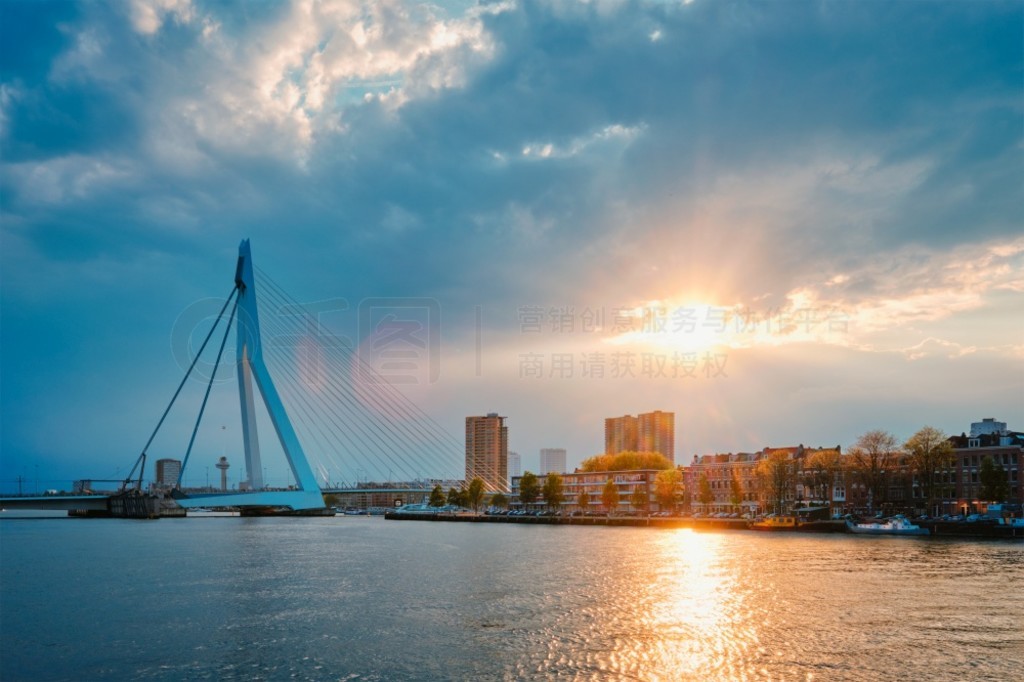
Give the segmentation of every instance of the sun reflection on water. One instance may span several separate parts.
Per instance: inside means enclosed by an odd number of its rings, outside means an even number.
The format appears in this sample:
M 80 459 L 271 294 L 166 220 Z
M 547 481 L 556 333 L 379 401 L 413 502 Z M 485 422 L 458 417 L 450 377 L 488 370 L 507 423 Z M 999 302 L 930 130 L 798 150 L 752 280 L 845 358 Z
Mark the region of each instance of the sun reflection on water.
M 659 536 L 654 552 L 657 570 L 648 584 L 647 617 L 653 637 L 648 642 L 651 649 L 644 656 L 651 665 L 649 679 L 743 679 L 748 672 L 741 664 L 758 646 L 758 632 L 755 620 L 750 617 L 748 602 L 749 587 L 742 584 L 738 569 L 726 556 L 721 535 L 697 533 L 682 529 Z

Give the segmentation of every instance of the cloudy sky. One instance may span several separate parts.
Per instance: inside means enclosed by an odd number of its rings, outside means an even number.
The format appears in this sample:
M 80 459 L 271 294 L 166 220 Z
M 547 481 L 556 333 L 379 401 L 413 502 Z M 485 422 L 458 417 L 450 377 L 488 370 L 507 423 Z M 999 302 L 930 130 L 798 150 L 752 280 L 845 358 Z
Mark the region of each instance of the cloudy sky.
M 431 310 L 439 334 L 401 390 L 461 442 L 464 415 L 496 411 L 508 417 L 511 447 L 535 468 L 539 447 L 566 447 L 570 465 L 603 449 L 603 418 L 658 409 L 675 411 L 677 462 L 708 452 L 752 450 L 769 445 L 849 445 L 863 431 L 883 427 L 904 439 L 926 423 L 956 434 L 989 415 L 1024 431 L 1024 96 L 1024 6 L 1019 2 L 643 2 L 547 0 L 418 2 L 133 0 L 121 2 L 0 2 L 0 117 L 2 489 L 10 491 L 18 475 L 41 487 L 62 487 L 72 478 L 122 474 L 137 456 L 181 376 L 196 310 L 231 291 L 238 242 L 251 237 L 255 262 L 298 301 L 318 304 L 340 333 L 366 340 L 359 316 L 370 298 Z M 224 453 L 241 462 L 235 387 L 220 383 L 195 456 L 202 467 Z M 194 415 L 193 403 L 149 453 L 180 458 Z

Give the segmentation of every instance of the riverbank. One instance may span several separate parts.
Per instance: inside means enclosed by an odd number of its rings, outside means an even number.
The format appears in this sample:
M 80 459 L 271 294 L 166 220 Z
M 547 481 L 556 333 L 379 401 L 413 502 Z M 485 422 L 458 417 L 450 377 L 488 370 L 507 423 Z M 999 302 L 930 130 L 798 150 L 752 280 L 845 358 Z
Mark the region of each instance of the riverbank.
M 587 526 L 646 527 L 667 529 L 684 528 L 696 530 L 718 530 L 784 533 L 848 533 L 845 521 L 820 521 L 806 522 L 793 528 L 778 528 L 766 531 L 751 528 L 748 521 L 741 519 L 713 519 L 678 517 L 586 516 L 515 516 L 462 513 L 442 513 L 389 511 L 384 515 L 388 520 L 508 524 Z M 982 538 L 1024 540 L 1024 528 L 997 524 L 930 521 L 922 521 L 917 524 L 930 530 L 930 535 L 921 537 Z

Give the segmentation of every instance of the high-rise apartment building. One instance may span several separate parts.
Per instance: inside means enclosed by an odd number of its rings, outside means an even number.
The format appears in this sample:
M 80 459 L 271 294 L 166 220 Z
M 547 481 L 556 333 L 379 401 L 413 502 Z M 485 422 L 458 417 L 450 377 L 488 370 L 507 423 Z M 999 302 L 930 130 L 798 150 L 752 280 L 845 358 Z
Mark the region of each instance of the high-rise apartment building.
M 637 418 L 629 415 L 605 419 L 605 454 L 616 454 L 623 451 L 635 451 L 637 447 Z
M 507 460 L 508 464 L 507 467 L 509 479 L 513 477 L 518 477 L 522 475 L 521 457 L 519 453 L 513 451 L 509 451 Z
M 490 413 L 485 416 L 466 416 L 465 456 L 465 474 L 467 482 L 477 477 L 485 481 L 486 490 L 508 492 L 508 430 L 504 423 L 505 418 L 495 413 Z
M 645 452 L 658 452 L 674 463 L 674 412 L 655 411 L 650 413 L 640 414 L 637 418 L 638 425 L 637 450 Z
M 181 472 L 181 461 L 174 459 L 165 458 L 157 460 L 155 464 L 156 475 L 155 486 L 163 488 L 172 488 L 177 486 L 179 477 Z
M 566 470 L 566 450 L 562 448 L 544 448 L 540 450 L 540 461 L 539 474 L 544 475 L 554 472 L 563 474 Z
M 626 415 L 622 417 L 610 418 L 605 419 L 605 454 L 615 454 L 624 451 L 657 452 L 674 462 L 674 412 L 655 411 L 636 416 Z

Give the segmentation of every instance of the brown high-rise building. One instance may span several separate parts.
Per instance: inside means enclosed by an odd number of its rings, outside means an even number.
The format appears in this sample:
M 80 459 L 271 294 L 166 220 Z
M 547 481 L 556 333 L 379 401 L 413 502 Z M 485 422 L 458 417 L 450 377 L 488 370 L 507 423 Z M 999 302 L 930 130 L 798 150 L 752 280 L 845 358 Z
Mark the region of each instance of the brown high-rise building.
M 658 452 L 674 463 L 674 412 L 655 411 L 650 413 L 640 414 L 637 419 L 638 425 L 638 437 L 637 450 L 645 452 Z
M 625 416 L 605 419 L 605 454 L 615 454 L 625 451 L 637 451 L 637 418 L 629 415 Z
M 495 413 L 490 413 L 485 416 L 474 416 L 466 417 L 465 458 L 465 475 L 467 483 L 477 476 L 483 480 L 487 490 L 508 492 L 508 430 L 504 423 L 505 418 Z
M 657 452 L 674 462 L 674 413 L 670 412 L 656 411 L 635 416 L 627 415 L 621 417 L 605 419 L 605 454 L 615 454 L 624 451 Z

